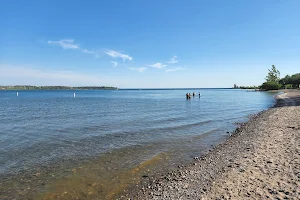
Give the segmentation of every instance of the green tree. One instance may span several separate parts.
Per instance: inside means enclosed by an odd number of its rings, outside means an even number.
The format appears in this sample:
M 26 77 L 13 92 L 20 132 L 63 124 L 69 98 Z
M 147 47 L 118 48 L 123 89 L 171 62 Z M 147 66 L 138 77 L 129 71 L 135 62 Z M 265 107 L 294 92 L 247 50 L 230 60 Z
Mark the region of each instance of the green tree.
M 265 79 L 267 81 L 262 84 L 261 89 L 266 90 L 277 90 L 281 88 L 281 84 L 285 81 L 280 79 L 280 74 L 279 70 L 276 69 L 275 65 L 272 65 L 272 68 L 267 70 L 269 71 Z
M 300 73 L 299 73 L 292 75 L 290 78 L 290 82 L 288 82 L 294 86 L 292 87 L 298 88 L 300 84 Z
M 280 79 L 279 83 L 285 86 L 285 88 L 298 88 L 300 84 L 300 73 L 298 73 L 291 76 L 287 75 L 284 78 Z
M 286 75 L 284 78 L 280 79 L 279 83 L 283 85 L 290 84 L 290 80 L 291 80 L 289 75 Z
M 269 71 L 268 74 L 265 79 L 267 81 L 265 82 L 270 82 L 279 83 L 280 78 L 280 74 L 279 70 L 276 69 L 275 65 L 272 65 L 272 68 L 267 70 Z
M 282 86 L 278 83 L 274 82 L 264 82 L 261 87 L 261 89 L 266 90 L 277 90 Z

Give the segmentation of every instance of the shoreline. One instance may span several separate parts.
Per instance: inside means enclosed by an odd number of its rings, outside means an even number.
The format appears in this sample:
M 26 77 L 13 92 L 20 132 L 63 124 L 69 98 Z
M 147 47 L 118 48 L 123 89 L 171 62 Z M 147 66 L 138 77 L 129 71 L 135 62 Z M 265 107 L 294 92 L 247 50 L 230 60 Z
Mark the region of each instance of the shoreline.
M 206 97 L 202 100 L 195 98 L 193 103 L 184 100 L 180 97 L 177 102 L 182 102 L 183 109 L 194 122 L 192 123 L 187 122 L 189 125 L 179 130 L 185 134 L 180 140 L 175 138 L 173 134 L 170 135 L 170 140 L 161 141 L 147 145 L 135 145 L 110 151 L 94 156 L 84 157 L 70 157 L 70 159 L 64 159 L 50 160 L 50 162 L 40 162 L 36 164 L 24 164 L 22 168 L 17 168 L 9 173 L 3 173 L 3 181 L 0 185 L 0 192 L 4 199 L 24 199 L 28 198 L 37 199 L 55 199 L 59 198 L 66 199 L 78 198 L 87 199 L 113 199 L 122 194 L 123 190 L 158 173 L 163 174 L 172 169 L 177 169 L 177 165 L 186 165 L 196 156 L 207 153 L 212 147 L 222 142 L 229 137 L 229 132 L 233 131 L 238 125 L 234 123 L 234 119 L 223 120 L 224 128 L 219 128 L 218 123 L 211 125 L 214 121 L 207 119 L 199 112 L 190 112 L 204 106 Z M 268 94 L 266 93 L 262 94 L 256 93 L 254 100 L 265 109 L 273 105 L 274 101 L 273 97 L 274 93 Z M 242 109 L 234 109 L 235 115 L 241 116 L 241 118 L 235 118 L 240 122 L 244 122 L 248 120 L 250 115 L 256 112 L 245 109 L 248 114 L 241 112 Z M 195 134 L 190 134 L 186 128 L 196 125 Z M 227 94 L 245 94 L 245 91 L 233 91 Z M 172 119 L 173 130 L 177 129 L 178 122 Z M 267 98 L 267 104 L 262 100 L 257 100 L 261 95 Z M 59 119 L 61 115 L 53 111 L 53 116 Z M 249 98 L 247 105 L 251 104 L 252 94 L 248 94 Z M 235 103 L 240 103 L 239 98 L 235 98 Z M 219 99 L 212 103 L 218 105 Z M 172 145 L 165 148 L 162 144 Z M 259 106 L 255 106 L 255 110 L 259 110 Z M 231 109 L 227 109 L 229 114 L 231 115 Z M 24 160 L 26 161 L 26 156 L 32 154 L 25 154 Z M 207 121 L 208 129 L 204 128 Z M 180 117 L 184 114 L 180 110 Z M 224 113 L 219 116 L 224 118 Z M 167 130 L 163 130 L 164 136 Z M 192 118 L 191 114 L 196 114 Z M 180 119 L 185 119 L 178 117 L 180 124 Z M 161 146 L 163 150 L 158 150 Z M 198 121 L 204 121 L 204 124 Z M 204 132 L 201 134 L 197 131 Z M 36 148 L 41 150 L 44 148 Z
M 125 190 L 120 199 L 231 199 L 250 199 L 273 198 L 281 199 L 286 198 L 293 199 L 300 195 L 300 168 L 299 138 L 300 128 L 300 90 L 278 90 L 285 93 L 275 96 L 276 102 L 271 108 L 260 112 L 250 117 L 249 121 L 240 125 L 226 141 L 214 147 L 206 154 L 200 157 L 195 157 L 193 162 L 185 166 L 178 166 L 178 169 L 162 175 L 158 174 L 152 177 L 145 178 L 141 183 Z

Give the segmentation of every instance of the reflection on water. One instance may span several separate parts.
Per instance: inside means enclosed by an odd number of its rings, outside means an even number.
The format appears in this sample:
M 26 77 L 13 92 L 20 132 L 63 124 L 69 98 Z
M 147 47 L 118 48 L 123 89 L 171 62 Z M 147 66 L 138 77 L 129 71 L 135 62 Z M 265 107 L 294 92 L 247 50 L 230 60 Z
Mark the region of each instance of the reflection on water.
M 129 90 L 107 91 L 76 91 L 76 98 L 73 98 L 73 91 L 20 91 L 17 98 L 14 91 L 0 91 L 0 139 L 0 189 L 1 199 L 110 199 L 116 196 L 127 187 L 140 181 L 143 177 L 189 162 L 193 157 L 197 156 L 222 141 L 229 135 L 225 132 L 235 129 L 233 123 L 247 120 L 247 116 L 255 113 L 272 105 L 274 100 L 270 94 L 259 92 L 248 92 L 240 90 L 227 90 L 201 89 L 201 99 L 197 96 L 186 101 L 185 95 L 188 90 Z

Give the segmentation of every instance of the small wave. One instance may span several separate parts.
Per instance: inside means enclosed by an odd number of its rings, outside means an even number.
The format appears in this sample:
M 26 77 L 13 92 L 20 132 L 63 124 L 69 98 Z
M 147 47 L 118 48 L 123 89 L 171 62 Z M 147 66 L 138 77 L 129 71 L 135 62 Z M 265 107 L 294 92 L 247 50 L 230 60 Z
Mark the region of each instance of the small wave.
M 208 131 L 194 137 L 192 138 L 196 140 L 199 139 L 200 139 L 204 137 L 213 133 L 217 132 L 219 129 L 215 129 Z
M 192 123 L 188 123 L 180 125 L 171 126 L 158 128 L 152 128 L 149 130 L 148 131 L 152 130 L 152 131 L 156 130 L 165 131 L 182 130 L 187 128 L 191 128 L 199 126 L 206 124 L 208 124 L 212 122 L 212 120 L 205 120 L 207 121 L 203 121 Z

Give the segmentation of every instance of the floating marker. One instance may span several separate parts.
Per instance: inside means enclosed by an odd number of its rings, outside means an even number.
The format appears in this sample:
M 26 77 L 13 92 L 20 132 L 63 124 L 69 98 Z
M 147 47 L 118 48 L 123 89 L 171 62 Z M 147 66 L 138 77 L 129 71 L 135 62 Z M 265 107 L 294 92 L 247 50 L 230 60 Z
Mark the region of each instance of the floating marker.
M 73 96 L 75 99 L 76 94 L 74 92 Z
M 18 92 L 16 94 L 18 97 Z

